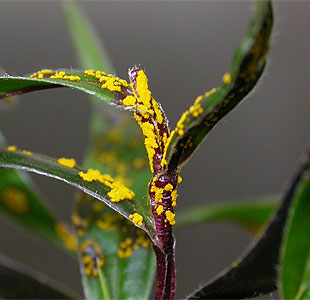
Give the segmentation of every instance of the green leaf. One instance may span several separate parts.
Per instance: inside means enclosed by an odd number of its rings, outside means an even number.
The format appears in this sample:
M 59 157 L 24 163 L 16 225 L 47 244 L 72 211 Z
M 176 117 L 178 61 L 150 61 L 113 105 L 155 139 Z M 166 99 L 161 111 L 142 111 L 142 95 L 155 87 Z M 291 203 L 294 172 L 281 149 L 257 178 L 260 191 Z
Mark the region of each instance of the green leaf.
M 79 195 L 74 216 L 76 227 L 79 234 L 78 242 L 81 247 L 89 239 L 99 247 L 104 257 L 104 264 L 102 268 L 96 266 L 100 276 L 86 275 L 83 261 L 81 267 L 84 289 L 88 298 L 121 299 L 147 299 L 150 292 L 155 269 L 155 257 L 143 231 L 134 227 L 127 221 L 108 208 L 92 198 L 87 199 L 85 195 Z M 145 209 L 150 210 L 147 198 L 147 186 L 151 176 L 144 147 L 142 134 L 136 123 L 128 112 L 118 111 L 91 97 L 92 110 L 91 117 L 91 142 L 84 165 L 88 167 L 97 168 L 102 172 L 111 174 L 127 182 L 136 194 L 136 199 Z M 100 41 L 90 23 L 75 3 L 66 1 L 64 5 L 65 17 L 70 30 L 71 37 L 81 65 L 85 69 L 90 68 L 99 69 L 109 72 L 113 71 L 106 54 L 100 45 Z M 132 256 L 119 258 L 119 250 L 128 238 L 132 240 L 133 244 L 140 243 L 138 248 L 132 250 Z M 108 219 L 113 223 L 108 226 L 102 226 L 109 223 Z M 88 228 L 80 228 L 83 223 Z M 128 253 L 131 245 L 127 245 Z
M 110 75 L 106 75 L 104 72 L 96 73 L 92 71 L 86 72 L 74 70 L 67 70 L 63 69 L 59 70 L 48 70 L 44 69 L 26 77 L 22 77 L 5 75 L 0 76 L 0 99 L 13 95 L 25 93 L 38 90 L 60 87 L 68 87 L 76 89 L 98 97 L 104 99 L 107 103 L 121 105 L 120 100 L 124 99 L 129 94 L 126 90 L 128 85 L 125 81 Z
M 214 89 L 198 97 L 193 105 L 183 115 L 179 121 L 175 130 L 172 134 L 165 157 L 168 164 L 168 168 L 172 170 L 186 162 L 186 161 L 206 136 L 218 122 L 221 119 L 237 106 L 248 94 L 252 90 L 262 74 L 265 67 L 269 45 L 269 41 L 273 24 L 271 1 L 266 0 L 256 1 L 256 7 L 249 31 L 247 36 L 236 51 L 232 63 L 231 74 L 228 73 L 223 76 L 223 84 L 216 89 Z
M 52 280 L 46 276 L 37 272 L 30 270 L 19 264 L 1 255 L 0 256 L 0 298 L 7 299 L 80 299 L 81 297 L 73 291 L 63 287 L 62 285 Z
M 256 233 L 260 231 L 262 227 L 268 220 L 278 205 L 278 201 L 274 201 L 279 197 L 272 195 L 261 198 L 248 199 L 246 202 L 232 202 L 221 204 L 213 204 L 201 205 L 178 212 L 176 219 L 177 220 L 175 228 L 179 229 L 207 222 L 216 222 L 225 221 L 234 223 L 244 228 L 252 233 Z
M 85 180 L 78 174 L 86 174 L 86 171 L 77 166 L 71 167 L 66 166 L 59 162 L 59 160 L 33 153 L 30 155 L 24 154 L 23 151 L 13 149 L 9 150 L 0 150 L 0 167 L 20 169 L 51 177 L 56 179 L 61 180 L 78 188 L 103 202 L 129 220 L 131 214 L 138 213 L 143 216 L 143 224 L 141 228 L 148 232 L 153 238 L 152 217 L 149 212 L 145 212 L 134 200 L 130 200 L 133 196 L 131 192 L 117 181 L 113 180 L 107 175 L 103 177 L 95 175 L 97 179 L 96 179 L 91 182 Z M 125 200 L 118 201 L 121 197 Z
M 310 254 L 310 237 L 309 233 L 310 229 L 310 169 L 308 169 L 308 173 L 304 173 L 304 177 L 298 187 L 292 208 L 291 207 L 288 223 L 285 231 L 280 270 L 281 290 L 283 299 L 303 299 L 303 297 L 300 298 L 296 296 L 304 294 L 310 288 L 309 274 Z
M 38 236 L 54 243 L 64 249 L 71 251 L 76 251 L 77 246 L 75 236 L 67 226 L 67 225 L 59 221 L 52 213 L 50 208 L 46 205 L 46 201 L 37 190 L 27 173 L 11 169 L 0 168 L 0 211 L 18 225 L 28 230 Z M 5 142 L 4 138 L 0 133 L 0 145 L 4 146 Z
M 108 54 L 105 50 L 101 42 L 95 29 L 87 18 L 83 11 L 79 8 L 78 4 L 72 1 L 64 1 L 66 2 L 61 2 L 63 9 L 65 19 L 71 40 L 80 65 L 86 69 L 100 69 L 104 71 L 109 73 L 113 73 L 114 69 Z
M 307 159 L 302 165 L 298 173 L 295 177 L 288 191 L 282 201 L 273 218 L 262 234 L 253 242 L 245 253 L 232 264 L 232 266 L 223 271 L 217 278 L 191 295 L 188 299 L 241 299 L 254 297 L 269 293 L 277 289 L 278 272 L 282 245 L 285 226 L 289 217 L 289 211 L 292 206 L 300 196 L 301 188 L 310 180 L 306 176 L 310 169 L 310 152 Z

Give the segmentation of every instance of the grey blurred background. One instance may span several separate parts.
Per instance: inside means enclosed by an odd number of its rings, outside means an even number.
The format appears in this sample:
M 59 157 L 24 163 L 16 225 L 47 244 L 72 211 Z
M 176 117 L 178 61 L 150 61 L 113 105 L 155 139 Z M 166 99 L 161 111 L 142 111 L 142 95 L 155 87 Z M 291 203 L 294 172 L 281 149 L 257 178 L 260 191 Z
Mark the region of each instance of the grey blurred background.
M 184 180 L 179 189 L 178 209 L 184 209 L 194 204 L 218 202 L 280 192 L 291 175 L 302 152 L 309 143 L 310 111 L 309 87 L 310 83 L 309 27 L 310 23 L 310 3 L 306 1 L 276 1 L 274 5 L 275 11 L 275 25 L 269 62 L 266 73 L 256 89 L 243 103 L 217 126 L 183 170 L 182 175 Z M 181 114 L 193 101 L 200 94 L 219 84 L 224 73 L 229 70 L 232 53 L 246 31 L 252 5 L 251 1 L 149 2 L 106 2 L 87 1 L 79 3 L 95 25 L 114 63 L 116 75 L 127 79 L 127 68 L 139 63 L 147 71 L 153 96 L 164 106 L 173 128 Z M 79 92 L 62 89 L 56 89 L 22 95 L 17 110 L 10 114 L 0 113 L 0 127 L 10 144 L 15 144 L 21 148 L 57 157 L 63 156 L 74 157 L 80 162 L 88 140 L 89 107 L 85 96 Z M 0 1 L 0 67 L 9 74 L 20 75 L 33 72 L 42 68 L 78 67 L 58 2 L 50 1 Z M 229 224 L 208 224 L 177 232 L 177 298 L 189 293 L 201 283 L 210 279 L 234 260 L 251 240 L 244 232 Z M 0 252 L 51 276 L 80 291 L 79 272 L 77 265 L 59 251 L 14 227 L 0 218 Z M 69 220 L 72 207 L 74 189 L 62 183 L 41 176 L 33 176 L 41 189 L 48 196 L 56 212 L 65 220 Z

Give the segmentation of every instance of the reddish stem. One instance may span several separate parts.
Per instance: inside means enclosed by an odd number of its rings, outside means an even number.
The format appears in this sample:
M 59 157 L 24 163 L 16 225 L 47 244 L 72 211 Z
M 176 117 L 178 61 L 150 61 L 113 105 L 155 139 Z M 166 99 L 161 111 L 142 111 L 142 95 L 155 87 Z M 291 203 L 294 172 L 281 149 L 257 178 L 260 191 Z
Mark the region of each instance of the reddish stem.
M 172 232 L 172 226 L 167 219 L 165 212 L 169 210 L 173 213 L 173 209 L 170 191 L 163 191 L 163 196 L 160 202 L 156 201 L 155 193 L 152 189 L 152 185 L 159 189 L 163 189 L 169 184 L 171 184 L 175 190 L 177 184 L 176 175 L 164 173 L 164 174 L 153 176 L 159 178 L 155 181 L 153 180 L 149 187 L 149 195 L 151 202 L 152 211 L 155 223 L 155 230 L 158 243 L 160 247 L 154 246 L 157 260 L 157 277 L 156 296 L 156 300 L 170 299 L 174 299 L 175 287 L 175 273 L 174 250 L 174 240 Z M 159 214 L 156 210 L 159 205 L 163 206 L 163 212 Z

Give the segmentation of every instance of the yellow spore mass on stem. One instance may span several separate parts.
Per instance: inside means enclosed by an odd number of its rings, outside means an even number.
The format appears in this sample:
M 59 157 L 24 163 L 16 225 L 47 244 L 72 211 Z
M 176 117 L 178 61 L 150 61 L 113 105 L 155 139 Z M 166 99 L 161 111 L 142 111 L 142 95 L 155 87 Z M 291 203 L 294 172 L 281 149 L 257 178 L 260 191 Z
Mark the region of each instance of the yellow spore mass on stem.
M 85 173 L 83 172 L 79 172 L 79 176 L 85 181 L 89 182 L 98 181 L 111 188 L 111 191 L 106 194 L 111 198 L 112 203 L 113 202 L 118 202 L 122 200 L 129 200 L 133 199 L 135 195 L 134 192 L 116 180 L 114 179 L 109 175 L 108 174 L 102 175 L 99 170 L 97 170 L 90 169 Z
M 168 210 L 168 211 L 165 212 L 166 216 L 166 220 L 171 224 L 169 225 L 174 225 L 176 224 L 175 219 L 175 214 Z
M 58 164 L 59 164 L 63 166 L 70 168 L 74 168 L 76 166 L 76 162 L 75 160 L 71 158 L 72 159 L 66 158 L 61 158 L 59 159 L 58 160 Z

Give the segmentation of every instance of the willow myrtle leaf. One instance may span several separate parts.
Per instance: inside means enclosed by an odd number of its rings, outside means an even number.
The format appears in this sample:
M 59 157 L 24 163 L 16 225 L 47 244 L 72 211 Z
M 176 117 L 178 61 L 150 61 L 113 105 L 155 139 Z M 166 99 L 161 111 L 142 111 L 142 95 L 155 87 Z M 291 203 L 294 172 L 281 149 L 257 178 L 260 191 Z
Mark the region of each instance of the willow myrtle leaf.
M 273 218 L 262 234 L 255 241 L 243 255 L 233 263 L 231 267 L 224 271 L 214 280 L 209 283 L 204 287 L 193 293 L 188 299 L 241 299 L 254 297 L 272 292 L 278 288 L 278 272 L 284 231 L 289 215 L 289 211 L 295 201 L 300 198 L 305 184 L 309 184 L 309 179 L 305 175 L 309 173 L 310 167 L 310 153 L 309 153 L 278 208 Z
M 98 34 L 88 18 L 76 3 L 71 1 L 71 2 L 66 1 L 61 3 L 63 7 L 64 16 L 72 43 L 73 46 L 80 65 L 85 68 L 94 69 L 100 69 L 104 71 L 109 73 L 113 73 L 114 69 L 108 54 L 105 50 L 99 38 Z
M 86 193 L 102 201 L 110 207 L 128 219 L 135 221 L 139 224 L 143 223 L 140 227 L 149 233 L 151 237 L 153 237 L 151 216 L 144 211 L 134 200 L 134 193 L 109 175 L 102 175 L 99 171 L 90 169 L 91 170 L 86 171 L 75 165 L 75 161 L 70 159 L 57 160 L 49 157 L 33 153 L 29 156 L 22 151 L 20 151 L 15 148 L 7 147 L 11 150 L 0 150 L 0 167 L 20 169 L 48 176 L 65 182 L 80 189 Z M 143 222 L 139 216 L 138 220 L 133 217 L 135 213 L 143 217 Z
M 0 168 L 0 211 L 18 225 L 43 238 L 56 244 L 61 247 L 71 251 L 76 251 L 76 240 L 73 234 L 68 227 L 54 216 L 50 208 L 46 205 L 46 201 L 37 190 L 27 173 L 11 169 Z M 0 145 L 4 147 L 5 143 L 4 137 L 0 135 Z M 25 152 L 29 154 L 31 152 Z
M 256 1 L 256 7 L 253 19 L 250 25 L 249 31 L 247 36 L 236 51 L 232 63 L 231 73 L 226 73 L 223 77 L 223 84 L 198 97 L 195 102 L 183 115 L 177 124 L 176 129 L 172 132 L 170 141 L 167 146 L 166 159 L 169 169 L 174 169 L 186 161 L 206 136 L 218 122 L 221 119 L 237 106 L 248 94 L 253 88 L 259 79 L 265 67 L 269 45 L 269 41 L 271 33 L 273 20 L 271 2 L 266 0 Z
M 245 202 L 232 202 L 221 204 L 213 204 L 201 205 L 178 212 L 177 216 L 176 229 L 182 229 L 191 226 L 208 222 L 231 222 L 255 234 L 260 231 L 263 226 L 275 210 L 278 205 L 278 201 L 274 200 L 280 197 L 272 195 L 270 196 L 266 196 L 261 198 L 249 199 Z
M 80 299 L 81 297 L 73 291 L 63 287 L 62 285 L 52 280 L 46 276 L 28 269 L 21 265 L 1 255 L 0 256 L 0 298 L 7 299 Z
M 93 271 L 81 261 L 81 268 L 84 288 L 87 298 L 122 299 L 147 299 L 152 283 L 155 267 L 155 261 L 153 251 L 143 231 L 132 226 L 132 224 L 95 199 L 79 193 L 73 219 L 77 230 L 81 256 L 85 257 L 84 247 L 86 242 L 91 240 L 93 245 L 100 253 L 102 266 L 94 266 Z M 91 97 L 92 108 L 90 133 L 91 137 L 91 143 L 85 158 L 85 167 L 98 168 L 101 172 L 110 174 L 125 181 L 136 194 L 136 201 L 149 210 L 149 205 L 146 197 L 147 193 L 147 185 L 151 177 L 143 142 L 143 138 L 137 125 L 128 112 L 118 111 Z M 107 72 L 113 72 L 111 65 L 95 31 L 83 13 L 74 2 L 64 2 L 64 8 L 65 16 L 79 61 L 83 68 L 90 68 L 103 70 Z
M 67 87 L 76 89 L 98 97 L 104 99 L 105 102 L 118 105 L 121 104 L 120 100 L 124 99 L 128 94 L 127 89 L 128 85 L 126 81 L 100 71 L 95 72 L 91 70 L 82 71 L 70 70 L 56 70 L 44 69 L 26 77 L 21 77 L 5 75 L 0 76 L 0 99 L 17 94 L 21 94 L 37 90 L 61 87 Z
M 310 229 L 310 167 L 307 174 L 305 172 L 302 182 L 298 187 L 292 208 L 291 207 L 289 218 L 285 232 L 284 241 L 282 248 L 282 254 L 280 268 L 280 283 L 283 299 L 305 299 L 303 295 L 307 291 L 309 295 L 310 249 L 310 237 L 309 233 Z

